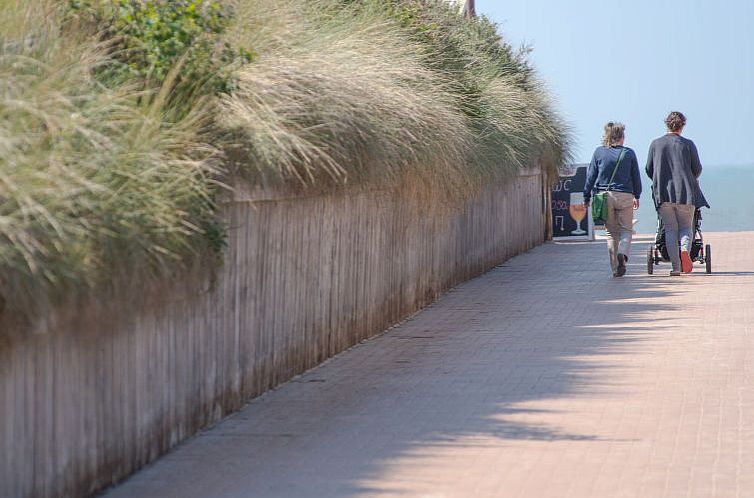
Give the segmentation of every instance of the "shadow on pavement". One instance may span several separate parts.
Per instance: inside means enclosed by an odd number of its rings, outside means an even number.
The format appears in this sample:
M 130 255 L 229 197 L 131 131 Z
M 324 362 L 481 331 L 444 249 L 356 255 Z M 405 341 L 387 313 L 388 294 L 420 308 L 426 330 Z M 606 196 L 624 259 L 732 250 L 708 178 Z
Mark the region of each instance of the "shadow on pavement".
M 549 400 L 611 394 L 618 388 L 606 381 L 610 373 L 609 357 L 632 353 L 645 341 L 671 327 L 667 321 L 651 317 L 674 312 L 670 297 L 681 290 L 668 279 L 647 276 L 638 256 L 629 262 L 629 274 L 621 279 L 610 278 L 604 241 L 574 244 L 546 244 L 452 290 L 433 305 L 383 335 L 349 351 L 251 403 L 244 410 L 188 442 L 111 493 L 112 496 L 166 497 L 159 485 L 182 478 L 189 481 L 175 497 L 234 496 L 277 497 L 302 496 L 348 497 L 377 491 L 368 486 L 403 458 L 419 459 L 439 448 L 473 445 L 476 438 L 496 438 L 502 444 L 511 440 L 592 441 L 601 439 L 598 434 L 569 432 L 556 424 L 532 422 L 538 415 L 550 420 L 554 411 L 544 407 Z M 644 251 L 642 243 L 635 245 L 636 255 Z

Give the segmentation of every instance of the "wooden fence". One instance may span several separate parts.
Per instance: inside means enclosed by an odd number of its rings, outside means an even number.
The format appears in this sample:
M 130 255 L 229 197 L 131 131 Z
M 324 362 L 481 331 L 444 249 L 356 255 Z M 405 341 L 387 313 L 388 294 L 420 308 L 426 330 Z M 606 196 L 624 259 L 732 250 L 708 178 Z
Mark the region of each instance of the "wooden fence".
M 231 234 L 223 265 L 213 279 L 197 276 L 167 287 L 139 306 L 122 297 L 100 298 L 74 309 L 58 309 L 33 333 L 0 331 L 0 497 L 88 496 L 135 471 L 191 435 L 241 407 L 243 403 L 370 336 L 379 333 L 437 298 L 442 292 L 542 242 L 547 232 L 545 191 L 541 174 L 533 172 L 487 190 L 456 210 L 423 211 L 399 195 L 380 192 L 292 199 L 252 199 L 239 195 L 226 209 Z

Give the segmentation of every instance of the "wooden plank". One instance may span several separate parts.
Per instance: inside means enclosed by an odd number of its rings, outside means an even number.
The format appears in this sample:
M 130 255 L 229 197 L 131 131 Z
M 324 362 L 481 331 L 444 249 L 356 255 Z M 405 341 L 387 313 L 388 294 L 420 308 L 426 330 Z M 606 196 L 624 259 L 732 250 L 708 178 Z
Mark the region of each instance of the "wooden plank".
M 182 279 L 140 292 L 142 300 L 115 295 L 85 303 L 79 309 L 57 310 L 35 336 L 17 330 L 0 338 L 0 497 L 87 495 L 144 465 L 184 439 L 255 396 L 393 324 L 428 303 L 450 287 L 542 242 L 548 229 L 542 196 L 547 194 L 542 174 L 534 172 L 479 193 L 458 209 L 434 209 L 394 192 L 379 191 L 300 198 L 238 198 L 224 207 L 231 231 L 224 266 L 213 280 L 201 268 Z

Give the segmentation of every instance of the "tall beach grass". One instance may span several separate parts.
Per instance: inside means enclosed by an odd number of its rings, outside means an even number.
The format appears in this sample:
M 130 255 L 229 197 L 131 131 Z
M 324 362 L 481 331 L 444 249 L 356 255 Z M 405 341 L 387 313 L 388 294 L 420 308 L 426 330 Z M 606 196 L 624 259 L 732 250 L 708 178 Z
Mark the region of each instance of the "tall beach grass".
M 464 165 L 466 151 L 473 147 L 473 138 L 444 81 L 424 63 L 426 48 L 411 40 L 388 19 L 372 16 L 358 16 L 345 12 L 326 20 L 312 19 L 312 4 L 303 9 L 298 1 L 241 0 L 236 5 L 238 22 L 242 22 L 247 12 L 273 19 L 277 29 L 266 31 L 240 26 L 231 32 L 235 42 L 252 44 L 260 54 L 257 60 L 238 71 L 238 90 L 222 100 L 222 126 L 236 133 L 243 163 L 268 182 L 293 179 L 306 184 L 327 182 L 359 184 L 400 178 L 407 169 L 428 168 L 427 174 L 451 183 L 465 178 Z
M 161 96 L 146 98 L 145 91 L 126 85 L 108 89 L 93 77 L 93 70 L 107 61 L 106 49 L 94 40 L 83 41 L 64 36 L 52 21 L 58 13 L 59 4 L 44 0 L 16 1 L 3 0 L 0 51 L 0 295 L 6 309 L 41 312 L 40 308 L 101 285 L 115 270 L 128 268 L 144 275 L 172 270 L 176 263 L 203 249 L 206 232 L 213 222 L 212 183 L 217 175 L 217 149 L 201 140 L 200 131 L 208 124 L 199 107 L 178 122 L 164 122 Z
M 569 157 L 570 133 L 525 57 L 503 42 L 487 19 L 465 19 L 444 2 L 431 0 L 193 0 L 201 8 L 222 7 L 222 27 L 201 35 L 201 52 L 176 57 L 157 80 L 151 67 L 140 65 L 130 78 L 107 78 L 108 69 L 128 62 L 129 50 L 140 50 L 137 29 L 124 42 L 111 0 L 88 0 L 94 16 L 84 19 L 71 15 L 69 0 L 0 0 L 0 308 L 30 315 L 110 283 L 116 275 L 163 278 L 209 254 L 217 254 L 223 240 L 222 222 L 217 219 L 216 198 L 232 175 L 253 186 L 295 192 L 348 188 L 411 188 L 414 194 L 444 200 L 465 198 L 492 181 L 501 181 L 528 166 L 541 163 L 551 174 Z M 209 60 L 205 80 L 223 84 L 187 85 L 186 65 Z M 133 8 L 168 0 L 130 0 Z M 225 60 L 222 56 L 228 51 L 252 56 Z
M 222 127 L 234 131 L 242 162 L 268 183 L 290 178 L 311 185 L 327 180 L 356 183 L 390 180 L 401 182 L 404 175 L 465 195 L 490 179 L 504 177 L 534 163 L 546 163 L 552 172 L 567 159 L 570 137 L 567 127 L 553 109 L 547 92 L 522 57 L 500 42 L 490 21 L 465 19 L 443 1 L 365 0 L 354 2 L 338 0 L 279 0 L 234 0 L 235 24 L 226 35 L 232 43 L 249 45 L 261 55 L 238 72 L 238 90 L 222 100 Z

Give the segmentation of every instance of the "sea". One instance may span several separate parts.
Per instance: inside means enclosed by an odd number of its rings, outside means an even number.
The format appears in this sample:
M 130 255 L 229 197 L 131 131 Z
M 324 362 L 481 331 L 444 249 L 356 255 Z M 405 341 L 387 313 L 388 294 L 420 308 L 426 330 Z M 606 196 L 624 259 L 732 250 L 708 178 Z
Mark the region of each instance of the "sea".
M 754 231 L 754 164 L 742 166 L 705 166 L 699 179 L 700 185 L 711 208 L 702 208 L 702 232 L 731 231 Z M 655 233 L 657 224 L 657 217 L 651 196 L 651 181 L 644 176 L 643 181 L 643 190 L 639 208 L 634 214 L 634 218 L 638 220 L 635 225 L 637 233 Z

